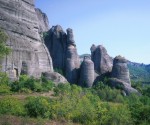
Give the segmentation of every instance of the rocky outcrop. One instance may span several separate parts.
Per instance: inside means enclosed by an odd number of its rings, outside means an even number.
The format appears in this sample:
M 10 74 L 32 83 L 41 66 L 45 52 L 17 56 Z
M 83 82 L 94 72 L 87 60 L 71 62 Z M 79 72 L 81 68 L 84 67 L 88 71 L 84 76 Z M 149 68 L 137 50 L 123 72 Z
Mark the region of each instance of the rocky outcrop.
M 140 93 L 135 89 L 131 87 L 131 85 L 121 80 L 114 78 L 110 78 L 109 80 L 111 81 L 109 81 L 112 86 L 122 90 L 127 94 L 125 95 L 129 95 L 133 93 L 134 93 L 138 95 L 140 95 Z
M 45 42 L 46 46 L 47 46 L 50 53 L 53 61 L 53 65 L 54 69 L 60 69 L 64 71 L 65 69 L 65 63 L 66 55 L 67 43 L 66 38 L 67 40 L 66 35 L 66 33 L 65 33 L 60 25 L 56 25 L 58 26 L 54 26 L 49 30 L 48 35 L 47 37 L 46 35 Z
M 11 49 L 12 47 L 12 53 L 4 59 L 2 66 L 3 67 L 3 71 L 8 72 L 9 75 L 13 78 L 13 77 L 17 77 L 22 73 L 26 73 L 26 74 L 31 76 L 40 77 L 40 76 L 42 72 L 53 71 L 52 61 L 48 51 L 41 38 L 39 34 L 41 31 L 39 28 L 41 24 L 42 23 L 39 24 L 38 18 L 36 13 L 35 10 L 34 4 L 34 0 L 0 0 L 0 28 L 1 28 L 6 32 L 9 37 L 7 44 Z
M 68 81 L 68 82 L 73 83 L 77 83 L 78 81 L 78 71 L 80 64 L 79 58 L 78 56 L 76 47 L 73 35 L 73 32 L 71 28 L 67 29 L 67 34 L 64 32 L 61 26 L 57 25 L 58 26 L 54 26 L 49 30 L 48 35 L 45 39 L 45 43 L 49 50 L 53 61 L 53 65 L 54 69 L 64 70 L 62 71 L 65 72 L 65 75 Z
M 62 84 L 68 83 L 68 82 L 65 77 L 56 72 L 46 72 L 41 74 L 48 80 L 50 80 L 54 82 L 56 86 L 57 85 L 61 83 L 64 83 Z
M 107 53 L 106 49 L 101 45 L 98 46 L 92 45 L 91 50 L 91 58 L 94 63 L 94 67 L 95 71 L 99 73 L 100 75 L 103 74 L 108 73 L 106 72 L 111 72 L 112 70 L 112 59 Z
M 95 76 L 94 68 L 94 64 L 91 60 L 90 58 L 86 57 L 85 57 L 81 65 L 80 72 L 80 79 L 79 84 L 84 87 L 92 87 L 95 77 L 94 74 Z
M 116 57 L 115 57 L 113 62 L 112 77 L 115 78 L 116 78 L 120 80 L 129 84 L 131 84 L 130 80 L 130 76 L 129 71 L 127 64 L 127 61 L 124 57 L 118 56 Z
M 73 33 L 72 29 L 68 28 L 70 29 L 67 29 L 67 44 L 66 59 L 66 68 L 65 73 L 66 71 L 66 76 L 67 80 L 71 83 L 78 83 L 79 73 L 80 62 L 76 47 L 73 35 Z
M 47 32 L 49 29 L 49 22 L 46 14 L 41 11 L 41 10 L 37 8 L 35 9 L 38 19 L 39 29 L 39 33 Z
M 116 58 L 115 56 L 113 63 L 113 67 L 111 75 L 112 78 L 110 80 L 111 85 L 118 88 L 118 87 L 123 90 L 124 90 L 127 95 L 132 94 L 130 93 L 135 93 L 139 95 L 138 91 L 135 89 L 131 87 L 130 76 L 129 71 L 127 65 L 127 61 L 124 57 L 118 56 Z

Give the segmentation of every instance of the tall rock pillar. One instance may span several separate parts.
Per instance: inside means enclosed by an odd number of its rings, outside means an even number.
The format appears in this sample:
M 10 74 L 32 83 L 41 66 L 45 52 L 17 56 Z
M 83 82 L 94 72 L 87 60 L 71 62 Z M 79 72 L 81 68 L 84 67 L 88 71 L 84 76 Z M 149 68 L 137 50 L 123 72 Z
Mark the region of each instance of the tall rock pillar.
M 66 76 L 67 80 L 71 83 L 76 83 L 76 84 L 78 83 L 79 71 L 78 72 L 80 65 L 79 56 L 78 56 L 76 47 L 73 35 L 73 33 L 72 29 L 68 28 L 70 29 L 67 29 L 67 44 L 66 59 L 66 68 L 65 73 L 66 71 Z
M 95 77 L 94 79 L 94 64 L 89 57 L 84 57 L 84 59 L 81 65 L 80 72 L 80 79 L 79 84 L 84 87 L 92 87 Z

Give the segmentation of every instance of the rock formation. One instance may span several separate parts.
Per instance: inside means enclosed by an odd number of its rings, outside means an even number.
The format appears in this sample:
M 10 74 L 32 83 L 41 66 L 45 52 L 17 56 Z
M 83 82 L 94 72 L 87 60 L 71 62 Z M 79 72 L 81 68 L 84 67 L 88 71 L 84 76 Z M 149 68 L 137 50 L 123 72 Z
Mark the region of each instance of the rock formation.
M 53 61 L 53 65 L 54 69 L 60 69 L 64 71 L 65 69 L 65 65 L 66 53 L 67 43 L 66 38 L 66 34 L 63 30 L 61 26 L 57 25 L 58 26 L 54 26 L 49 30 L 48 35 L 45 39 L 45 43 L 48 48 L 49 51 L 51 55 Z
M 139 94 L 137 90 L 131 87 L 130 76 L 129 71 L 127 65 L 127 61 L 124 57 L 118 56 L 114 58 L 113 65 L 112 74 L 111 72 L 112 76 L 111 74 L 112 79 L 111 77 L 110 81 L 111 85 L 115 87 L 119 87 L 120 89 L 124 90 L 127 95 L 132 94 L 130 93 L 135 93 Z
M 78 56 L 76 47 L 73 35 L 73 32 L 71 28 L 67 29 L 67 34 L 64 32 L 61 26 L 57 25 L 58 26 L 54 26 L 49 30 L 48 35 L 45 39 L 45 43 L 49 50 L 53 61 L 53 65 L 54 69 L 59 69 L 66 73 L 65 74 L 65 75 L 68 81 L 68 82 L 73 83 L 77 83 L 78 77 L 78 71 L 80 64 L 79 58 Z
M 42 27 L 46 24 L 41 24 L 44 23 L 40 21 L 40 25 L 38 19 L 38 17 L 39 17 L 43 18 L 39 15 L 37 16 L 34 5 L 34 0 L 0 0 L 0 28 L 4 30 L 9 37 L 8 41 L 7 42 L 7 46 L 11 47 L 12 49 L 12 53 L 4 59 L 2 66 L 2 70 L 8 73 L 10 77 L 15 78 L 13 77 L 18 77 L 21 73 L 25 73 L 31 76 L 40 77 L 40 76 L 42 72 L 53 71 L 52 61 L 49 53 L 40 36 L 39 32 L 41 32 L 45 30 L 47 30 Z M 45 20 L 46 19 L 42 19 L 40 20 Z
M 80 72 L 80 79 L 79 84 L 84 87 L 92 87 L 94 80 L 94 64 L 89 57 L 85 57 L 81 65 Z
M 64 83 L 62 84 L 67 83 L 69 82 L 65 79 L 67 78 L 65 78 L 63 76 L 56 72 L 44 72 L 46 73 L 42 73 L 42 74 L 45 78 L 54 82 L 56 86 L 57 85 L 60 83 Z
M 37 8 L 35 9 L 38 19 L 39 29 L 39 33 L 47 32 L 49 29 L 49 22 L 46 14 L 41 11 L 41 10 Z
M 116 57 L 115 57 L 113 62 L 112 77 L 115 78 L 116 78 L 129 84 L 131 84 L 130 79 L 129 70 L 127 66 L 127 61 L 124 57 L 118 56 Z
M 118 88 L 122 90 L 127 94 L 125 95 L 131 95 L 129 94 L 134 93 L 140 95 L 140 93 L 135 89 L 131 87 L 131 85 L 119 79 L 115 78 L 110 78 L 109 81 L 112 86 Z
M 112 68 L 112 59 L 107 53 L 106 49 L 101 45 L 98 46 L 92 45 L 91 50 L 91 58 L 94 63 L 94 67 L 95 71 L 99 73 L 100 75 L 103 74 L 108 73 L 106 72 L 111 72 Z
M 71 83 L 78 83 L 79 74 L 78 69 L 79 71 L 80 63 L 79 56 L 78 56 L 76 47 L 73 35 L 73 33 L 72 29 L 68 28 L 70 29 L 67 29 L 67 44 L 66 59 L 66 68 L 65 73 L 66 71 L 66 76 L 67 80 Z

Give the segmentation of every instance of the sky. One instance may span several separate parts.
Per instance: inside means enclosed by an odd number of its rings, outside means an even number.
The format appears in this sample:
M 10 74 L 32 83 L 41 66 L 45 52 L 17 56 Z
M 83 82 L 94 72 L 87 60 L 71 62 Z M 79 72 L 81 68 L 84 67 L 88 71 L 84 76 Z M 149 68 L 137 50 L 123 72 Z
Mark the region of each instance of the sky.
M 92 44 L 98 45 L 102 45 L 106 48 L 109 55 L 113 57 L 120 55 L 131 61 L 141 63 L 150 64 L 150 0 L 35 0 L 36 7 L 40 8 L 43 12 L 47 14 L 49 21 L 50 26 L 61 25 L 65 32 L 67 28 L 72 28 L 74 33 L 74 37 L 77 47 L 78 53 L 79 55 L 84 54 L 90 53 L 90 48 Z

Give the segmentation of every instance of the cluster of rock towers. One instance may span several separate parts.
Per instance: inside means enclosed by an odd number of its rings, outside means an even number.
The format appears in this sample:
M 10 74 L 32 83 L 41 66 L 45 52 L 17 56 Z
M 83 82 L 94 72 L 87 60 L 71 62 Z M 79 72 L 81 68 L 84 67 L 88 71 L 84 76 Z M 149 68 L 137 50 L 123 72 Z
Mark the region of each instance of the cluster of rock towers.
M 11 79 L 15 79 L 21 74 L 25 74 L 39 78 L 43 74 L 47 78 L 56 82 L 57 83 L 61 82 L 64 83 L 69 82 L 73 84 L 77 84 L 86 87 L 91 87 L 96 82 L 98 78 L 106 74 L 110 74 L 112 86 L 123 85 L 125 91 L 128 95 L 132 92 L 136 92 L 136 90 L 131 87 L 129 72 L 127 65 L 127 61 L 123 57 L 119 56 L 113 59 L 108 55 L 106 50 L 103 46 L 99 45 L 99 46 L 92 45 L 91 50 L 91 57 L 85 57 L 82 63 L 77 52 L 75 41 L 74 42 L 73 30 L 69 28 L 64 32 L 60 25 L 51 27 L 49 31 L 49 25 L 47 16 L 40 10 L 35 8 L 34 4 L 34 0 L 0 0 L 0 28 L 5 31 L 9 38 L 6 43 L 6 45 L 12 48 L 12 53 L 4 59 L 0 61 L 1 66 L 2 64 L 2 70 L 8 74 Z M 53 67 L 55 69 L 62 70 L 65 77 L 53 71 Z M 43 32 L 47 32 L 45 37 L 43 40 Z
M 54 69 L 59 69 L 63 71 L 65 77 L 68 81 L 68 82 L 73 84 L 77 84 L 84 87 L 92 87 L 94 83 L 98 82 L 97 79 L 103 75 L 107 74 L 111 74 L 108 76 L 112 79 L 110 79 L 111 83 L 116 83 L 111 85 L 114 85 L 112 86 L 122 85 L 127 93 L 129 93 L 132 91 L 137 91 L 132 88 L 131 90 L 130 74 L 127 65 L 127 61 L 124 57 L 118 56 L 114 59 L 109 56 L 106 49 L 101 45 L 96 46 L 92 44 L 91 51 L 91 57 L 84 57 L 83 61 L 80 60 L 77 52 L 76 45 L 74 39 L 73 30 L 69 28 L 69 29 L 66 30 L 66 34 L 63 30 L 61 26 L 57 25 L 58 26 L 53 26 L 48 32 L 47 36 L 45 38 L 45 43 L 51 55 L 53 61 L 53 65 Z M 120 82 L 117 81 L 119 80 Z

